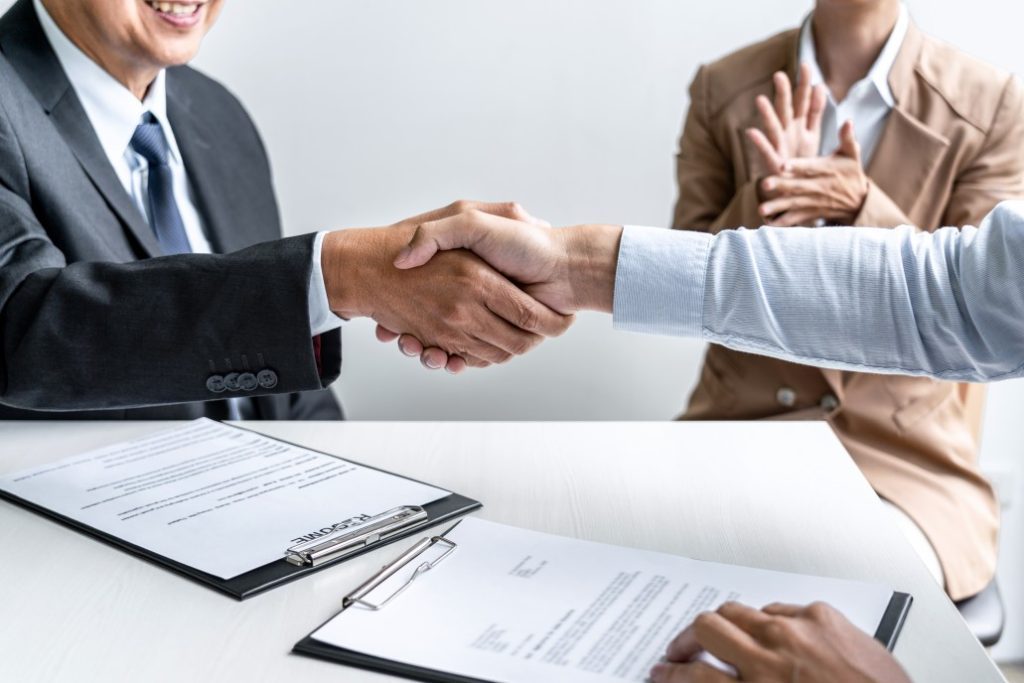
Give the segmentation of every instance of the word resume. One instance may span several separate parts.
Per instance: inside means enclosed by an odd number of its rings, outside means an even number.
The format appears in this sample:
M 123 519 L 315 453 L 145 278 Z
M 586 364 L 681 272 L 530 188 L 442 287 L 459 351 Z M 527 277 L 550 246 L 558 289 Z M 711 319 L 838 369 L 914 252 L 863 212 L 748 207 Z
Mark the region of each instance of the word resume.
M 458 547 L 426 572 L 422 566 L 439 558 L 421 557 L 379 587 L 371 598 L 378 603 L 406 583 L 408 587 L 377 612 L 355 603 L 310 635 L 313 641 L 339 649 L 417 668 L 427 680 L 437 680 L 435 672 L 498 683 L 529 681 L 558 681 L 566 683 L 645 681 L 652 666 L 664 655 L 668 643 L 702 611 L 714 609 L 727 599 L 759 607 L 777 601 L 805 604 L 821 599 L 834 605 L 861 629 L 874 634 L 894 593 L 883 586 L 704 562 L 681 557 L 549 535 L 470 518 L 463 521 L 444 536 Z M 439 554 L 445 549 L 435 545 L 429 552 Z
M 164 557 L 226 580 L 283 558 L 287 547 L 324 535 L 354 519 L 365 518 L 401 505 L 423 505 L 449 495 L 447 491 L 204 418 L 185 425 L 0 478 L 0 489 L 23 500 Z

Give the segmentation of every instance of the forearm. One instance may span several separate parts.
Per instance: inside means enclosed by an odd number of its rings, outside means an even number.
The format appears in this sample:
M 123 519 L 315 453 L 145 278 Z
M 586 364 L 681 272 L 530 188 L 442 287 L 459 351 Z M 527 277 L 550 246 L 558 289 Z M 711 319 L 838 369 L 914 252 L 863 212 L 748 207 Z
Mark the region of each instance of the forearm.
M 5 277 L 0 312 L 2 355 L 0 362 L 0 403 L 40 410 L 108 409 L 217 399 L 232 395 L 253 395 L 321 389 L 338 375 L 339 338 L 336 332 L 321 339 L 322 374 L 318 370 L 310 332 L 307 304 L 312 235 L 260 245 L 229 255 L 184 255 L 131 263 L 78 263 L 64 265 L 57 251 L 43 239 L 31 240 L 11 249 L 18 268 L 32 271 L 14 281 Z M 236 393 L 223 391 L 210 377 L 250 371 L 254 376 L 264 369 L 273 370 L 273 386 L 256 385 Z
M 1018 270 L 1019 255 L 1024 249 L 1024 205 L 1007 204 L 994 211 L 979 230 L 943 230 L 931 235 L 910 230 L 840 229 L 770 229 L 728 232 L 715 236 L 627 228 L 622 237 L 615 276 L 614 311 L 616 326 L 628 330 L 696 337 L 741 350 L 815 365 L 872 372 L 927 375 L 948 379 L 984 381 L 1022 374 L 1024 353 L 1024 274 Z

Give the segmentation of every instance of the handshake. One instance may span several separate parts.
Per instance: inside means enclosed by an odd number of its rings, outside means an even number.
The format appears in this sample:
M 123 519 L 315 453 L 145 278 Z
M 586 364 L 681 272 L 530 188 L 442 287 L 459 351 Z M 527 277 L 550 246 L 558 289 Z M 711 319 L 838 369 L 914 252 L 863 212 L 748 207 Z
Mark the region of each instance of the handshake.
M 578 310 L 611 311 L 616 263 L 621 226 L 587 225 L 556 229 L 533 217 L 514 203 L 492 204 L 460 201 L 440 210 L 423 214 L 384 228 L 352 229 L 326 234 L 321 255 L 326 290 L 332 311 L 343 318 L 370 317 L 378 324 L 377 337 L 385 343 L 396 340 L 405 355 L 420 357 L 424 367 L 458 373 L 467 367 L 485 367 L 527 353 L 547 337 L 559 336 L 570 327 Z

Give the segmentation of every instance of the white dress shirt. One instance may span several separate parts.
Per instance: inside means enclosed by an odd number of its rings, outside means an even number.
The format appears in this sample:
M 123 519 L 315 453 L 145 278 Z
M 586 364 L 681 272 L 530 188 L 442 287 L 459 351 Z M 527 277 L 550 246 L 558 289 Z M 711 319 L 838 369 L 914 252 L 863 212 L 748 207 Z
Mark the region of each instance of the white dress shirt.
M 888 79 L 897 56 L 906 36 L 909 25 L 909 15 L 905 5 L 901 4 L 898 20 L 886 43 L 867 75 L 852 86 L 842 102 L 837 102 L 829 91 L 822 122 L 820 155 L 825 156 L 830 155 L 839 147 L 839 132 L 843 124 L 849 120 L 853 122 L 855 134 L 861 147 L 863 163 L 865 167 L 869 164 L 885 125 L 887 118 L 895 103 Z M 824 84 L 824 78 L 817 60 L 811 17 L 808 17 L 801 28 L 799 55 L 800 61 L 811 66 L 811 85 Z
M 85 54 L 62 32 L 39 0 L 33 0 L 35 9 L 45 34 L 78 97 L 106 155 L 118 178 L 143 216 L 148 218 L 147 184 L 148 165 L 145 159 L 131 149 L 129 143 L 144 114 L 150 112 L 161 127 L 169 148 L 168 162 L 172 173 L 175 200 L 193 253 L 212 253 L 211 244 L 203 228 L 201 216 L 197 210 L 186 170 L 167 112 L 166 75 L 162 70 L 150 86 L 144 100 L 140 101 L 123 85 Z M 321 250 L 324 233 L 319 233 L 315 242 L 308 300 L 311 334 L 315 336 L 339 327 L 342 321 L 331 312 L 322 273 Z
M 815 366 L 866 372 L 929 376 L 952 381 L 989 381 L 1024 376 L 1024 201 L 1001 202 L 977 227 L 944 228 L 930 234 L 911 228 L 770 228 L 730 230 L 715 234 L 649 228 L 626 228 L 622 234 L 614 290 L 614 323 L 619 329 L 699 338 L 735 349 Z

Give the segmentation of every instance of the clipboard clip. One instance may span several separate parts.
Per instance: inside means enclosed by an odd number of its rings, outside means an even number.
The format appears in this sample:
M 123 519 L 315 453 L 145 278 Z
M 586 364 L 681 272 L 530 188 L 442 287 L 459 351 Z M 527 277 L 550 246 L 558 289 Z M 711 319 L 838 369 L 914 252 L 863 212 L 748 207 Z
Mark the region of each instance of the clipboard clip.
M 342 609 L 346 609 L 354 605 L 359 605 L 373 611 L 380 610 L 402 593 L 421 575 L 432 569 L 454 552 L 458 545 L 442 535 L 424 538 L 386 566 L 342 600 Z M 436 545 L 440 545 L 446 548 L 444 552 L 432 560 L 420 563 L 403 583 L 380 603 L 373 603 L 365 599 L 367 595 L 430 549 Z
M 324 536 L 297 544 L 287 549 L 284 557 L 289 563 L 300 566 L 313 567 L 350 555 L 391 536 L 427 520 L 429 515 L 421 506 L 400 506 L 369 518 L 336 530 Z

